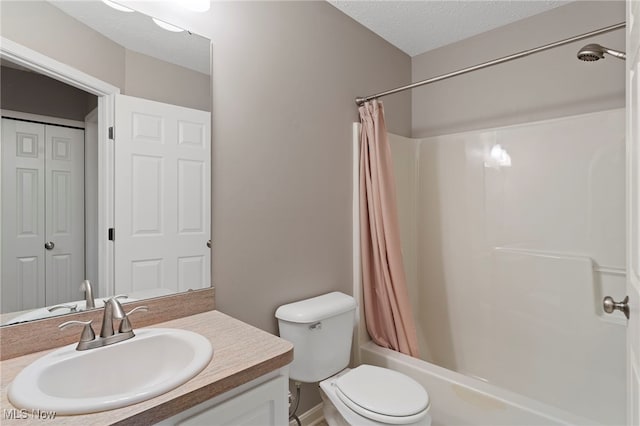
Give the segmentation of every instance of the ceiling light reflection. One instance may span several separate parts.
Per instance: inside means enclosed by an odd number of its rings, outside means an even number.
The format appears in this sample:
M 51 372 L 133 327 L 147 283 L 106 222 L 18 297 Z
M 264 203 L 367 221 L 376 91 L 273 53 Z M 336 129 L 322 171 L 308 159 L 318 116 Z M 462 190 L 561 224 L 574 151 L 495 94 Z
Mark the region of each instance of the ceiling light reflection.
M 168 31 L 175 32 L 180 32 L 185 31 L 185 30 L 181 28 L 167 23 L 156 18 L 152 18 L 153 22 L 160 27 Z
M 133 12 L 135 11 L 131 9 L 109 0 L 102 0 L 104 4 L 105 4 L 112 8 L 122 12 Z

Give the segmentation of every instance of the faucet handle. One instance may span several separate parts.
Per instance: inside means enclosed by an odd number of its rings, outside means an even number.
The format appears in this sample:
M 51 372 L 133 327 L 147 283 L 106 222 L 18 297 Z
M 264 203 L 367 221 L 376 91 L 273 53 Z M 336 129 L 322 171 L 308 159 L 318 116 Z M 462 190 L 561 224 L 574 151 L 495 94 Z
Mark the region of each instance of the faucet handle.
M 47 308 L 48 312 L 52 312 L 59 309 L 63 309 L 65 308 L 70 310 L 70 313 L 75 312 L 77 312 L 77 304 L 75 303 L 73 304 L 65 304 L 57 305 Z
M 146 306 L 140 306 L 133 309 L 125 315 L 120 324 L 119 331 L 120 333 L 124 333 L 132 331 L 132 329 L 131 324 L 129 320 L 129 316 L 137 311 L 145 312 L 149 311 L 148 307 Z
M 63 323 L 58 326 L 59 329 L 63 329 L 69 326 L 76 325 L 83 325 L 84 327 L 80 338 L 80 342 L 86 342 L 91 341 L 95 339 L 95 334 L 91 326 L 92 320 L 84 322 L 84 321 L 71 320 Z

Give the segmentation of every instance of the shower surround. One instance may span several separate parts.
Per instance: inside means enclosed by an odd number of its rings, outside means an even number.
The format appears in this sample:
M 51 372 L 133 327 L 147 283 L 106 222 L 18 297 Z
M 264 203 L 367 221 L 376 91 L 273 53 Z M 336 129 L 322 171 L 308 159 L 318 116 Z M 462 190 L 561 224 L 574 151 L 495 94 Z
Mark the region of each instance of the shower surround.
M 599 424 L 624 424 L 625 380 L 625 320 L 622 314 L 604 315 L 601 305 L 604 294 L 619 300 L 625 295 L 625 192 L 624 109 L 615 109 L 594 113 L 471 132 L 418 139 L 389 135 L 395 170 L 405 268 L 420 341 L 421 356 L 425 361 L 488 383 Z

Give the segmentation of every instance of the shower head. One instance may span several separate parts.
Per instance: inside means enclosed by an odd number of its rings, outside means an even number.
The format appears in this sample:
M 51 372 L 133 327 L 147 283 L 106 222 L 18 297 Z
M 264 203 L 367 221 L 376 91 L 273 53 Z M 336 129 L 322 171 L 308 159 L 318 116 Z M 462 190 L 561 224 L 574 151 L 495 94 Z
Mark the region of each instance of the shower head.
M 611 55 L 620 59 L 626 59 L 626 53 L 612 49 L 607 48 L 602 46 L 598 44 L 588 44 L 579 50 L 577 54 L 577 58 L 583 61 L 593 62 L 604 58 L 604 53 Z

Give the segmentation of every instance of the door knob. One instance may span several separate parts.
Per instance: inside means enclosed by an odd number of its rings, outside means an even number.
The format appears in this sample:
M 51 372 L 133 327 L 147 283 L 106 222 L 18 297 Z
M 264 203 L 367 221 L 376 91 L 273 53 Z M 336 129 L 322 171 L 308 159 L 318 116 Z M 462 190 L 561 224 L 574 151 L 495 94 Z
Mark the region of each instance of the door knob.
M 50 241 L 44 244 L 45 249 L 50 250 L 52 250 L 55 246 L 54 242 Z
M 208 240 L 206 244 L 208 248 L 211 248 L 212 244 L 212 240 Z
M 606 313 L 610 314 L 617 310 L 622 311 L 628 320 L 629 318 L 629 308 L 628 304 L 629 298 L 627 295 L 622 302 L 615 302 L 610 296 L 606 296 L 603 301 L 603 308 Z

